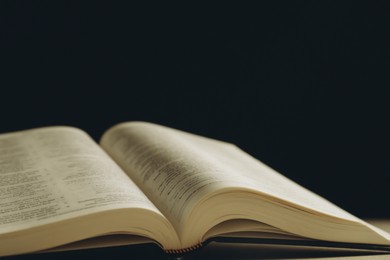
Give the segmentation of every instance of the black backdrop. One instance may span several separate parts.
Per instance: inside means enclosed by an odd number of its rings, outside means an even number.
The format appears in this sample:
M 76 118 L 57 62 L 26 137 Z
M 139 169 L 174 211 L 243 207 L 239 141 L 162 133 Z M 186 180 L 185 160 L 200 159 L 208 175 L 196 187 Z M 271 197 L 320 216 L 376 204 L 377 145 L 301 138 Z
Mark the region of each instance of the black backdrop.
M 389 79 L 389 5 L 379 2 L 295 1 L 249 4 L 213 5 L 150 4 L 142 6 L 114 3 L 97 4 L 28 2 L 2 1 L 1 6 L 1 24 L 0 133 L 50 125 L 72 125 L 82 128 L 98 140 L 104 130 L 118 122 L 137 120 L 149 121 L 235 143 L 251 154 L 282 173 L 360 217 L 390 217 L 389 196 L 389 106 L 387 90 Z

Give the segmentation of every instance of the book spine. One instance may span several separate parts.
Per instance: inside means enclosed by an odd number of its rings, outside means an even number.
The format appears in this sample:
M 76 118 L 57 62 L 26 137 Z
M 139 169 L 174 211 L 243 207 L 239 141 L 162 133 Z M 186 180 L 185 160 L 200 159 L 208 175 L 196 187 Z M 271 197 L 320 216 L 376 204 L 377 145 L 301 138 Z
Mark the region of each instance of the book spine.
M 198 243 L 200 244 L 197 244 L 193 246 L 181 249 L 170 249 L 164 250 L 165 253 L 170 254 L 181 254 L 188 253 L 200 248 L 201 246 L 202 248 L 202 243 Z

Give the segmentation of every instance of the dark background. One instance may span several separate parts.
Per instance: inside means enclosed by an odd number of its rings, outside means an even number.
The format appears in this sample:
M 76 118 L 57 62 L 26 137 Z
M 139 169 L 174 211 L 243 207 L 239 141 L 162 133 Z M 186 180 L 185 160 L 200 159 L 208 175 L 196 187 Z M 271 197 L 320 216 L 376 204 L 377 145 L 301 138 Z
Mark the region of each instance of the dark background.
M 140 6 L 120 3 L 88 4 L 2 1 L 1 5 L 0 62 L 0 133 L 50 125 L 70 125 L 85 129 L 96 141 L 107 128 L 119 122 L 137 120 L 149 121 L 234 143 L 285 175 L 360 217 L 390 217 L 389 194 L 390 179 L 389 142 L 389 48 L 389 4 L 375 1 L 360 2 L 318 1 L 273 1 L 251 4 L 189 5 L 159 3 Z

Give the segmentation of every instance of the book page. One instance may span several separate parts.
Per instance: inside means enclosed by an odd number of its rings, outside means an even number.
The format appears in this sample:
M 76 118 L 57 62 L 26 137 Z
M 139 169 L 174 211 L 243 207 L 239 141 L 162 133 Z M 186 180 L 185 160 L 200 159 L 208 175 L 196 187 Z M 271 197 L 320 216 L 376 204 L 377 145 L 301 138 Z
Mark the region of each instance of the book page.
M 110 155 L 125 171 L 169 220 L 175 226 L 176 230 L 180 230 L 185 223 L 185 219 L 195 202 L 204 195 L 214 190 L 212 184 L 218 182 L 222 179 L 217 175 L 225 173 L 215 171 L 215 166 L 202 153 L 194 154 L 194 146 L 175 132 L 166 128 L 146 123 L 131 123 L 129 124 L 122 124 L 107 131 L 102 138 L 101 145 Z
M 238 189 L 250 190 L 280 199 L 290 204 L 324 213 L 340 218 L 358 221 L 358 219 L 322 198 L 298 185 L 242 151 L 235 146 L 230 144 L 190 134 L 169 128 L 142 122 L 122 123 L 110 129 L 102 138 L 101 144 L 108 152 L 143 190 L 168 218 L 180 230 L 184 227 L 186 218 L 196 204 L 217 190 L 228 189 Z
M 73 217 L 105 210 L 121 208 L 147 208 L 162 215 L 157 209 L 128 177 L 87 134 L 78 129 L 69 127 L 48 127 L 0 135 L 0 221 L 1 233 L 4 233 L 45 224 Z

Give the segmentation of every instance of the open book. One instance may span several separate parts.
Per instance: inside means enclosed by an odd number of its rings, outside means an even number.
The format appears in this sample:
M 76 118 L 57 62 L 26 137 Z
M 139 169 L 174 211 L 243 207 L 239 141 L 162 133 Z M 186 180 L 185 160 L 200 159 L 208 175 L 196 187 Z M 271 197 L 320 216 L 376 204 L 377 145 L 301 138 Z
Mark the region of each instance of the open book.
M 190 251 L 213 239 L 265 241 L 304 243 L 338 243 L 359 246 L 390 246 L 390 235 L 383 231 L 355 217 L 315 194 L 293 182 L 231 144 L 144 122 L 129 122 L 117 125 L 105 131 L 98 146 L 83 130 L 71 127 L 46 127 L 0 135 L 0 256 L 10 255 L 54 249 L 78 248 L 121 244 L 156 243 L 168 253 L 178 253 Z

